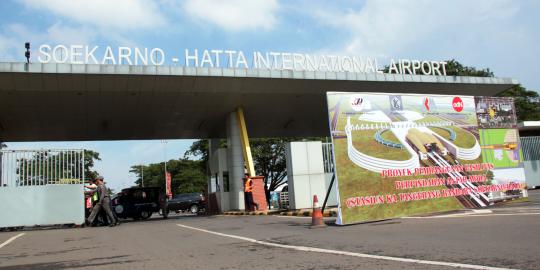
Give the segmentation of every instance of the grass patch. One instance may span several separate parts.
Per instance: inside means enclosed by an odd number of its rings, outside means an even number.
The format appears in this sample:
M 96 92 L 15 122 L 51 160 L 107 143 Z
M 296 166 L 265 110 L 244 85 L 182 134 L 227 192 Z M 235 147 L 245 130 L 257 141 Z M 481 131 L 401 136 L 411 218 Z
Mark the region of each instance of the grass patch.
M 389 130 L 382 132 L 381 136 L 384 140 L 389 141 L 395 143 L 401 143 L 395 135 L 394 133 Z
M 451 129 L 456 133 L 456 140 L 452 142 L 457 146 L 463 148 L 471 148 L 475 145 L 476 141 L 476 137 L 472 134 L 459 127 L 453 126 L 451 126 L 447 127 Z
M 393 204 L 387 204 L 349 208 L 345 207 L 345 200 L 351 197 L 358 196 L 381 195 L 420 191 L 424 190 L 445 189 L 446 187 L 442 186 L 426 188 L 409 189 L 397 191 L 394 186 L 394 181 L 422 178 L 430 178 L 434 175 L 418 176 L 410 176 L 395 178 L 381 178 L 379 173 L 372 172 L 357 166 L 350 161 L 347 154 L 347 143 L 346 139 L 335 139 L 335 149 L 338 181 L 344 223 L 349 223 L 398 217 L 439 212 L 462 209 L 463 207 L 456 198 L 451 197 L 420 201 L 408 202 L 400 202 Z
M 352 131 L 353 141 L 353 146 L 359 151 L 367 155 L 379 158 L 393 160 L 406 160 L 410 158 L 410 154 L 404 149 L 393 148 L 385 146 L 375 141 L 374 136 L 377 130 L 363 130 L 359 131 Z
M 446 130 L 442 128 L 438 127 L 429 127 L 429 129 L 433 131 L 442 137 L 450 141 L 450 133 Z

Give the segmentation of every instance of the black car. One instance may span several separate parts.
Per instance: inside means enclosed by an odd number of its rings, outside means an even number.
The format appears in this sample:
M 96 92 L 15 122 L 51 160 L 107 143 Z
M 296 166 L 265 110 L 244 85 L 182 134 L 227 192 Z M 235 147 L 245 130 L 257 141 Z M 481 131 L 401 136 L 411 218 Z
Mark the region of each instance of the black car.
M 188 211 L 194 214 L 196 214 L 206 209 L 206 200 L 205 196 L 201 193 L 187 193 L 181 194 L 176 195 L 171 199 L 167 202 L 167 212 L 173 212 Z
M 136 220 L 141 219 L 147 219 L 151 217 L 153 213 L 160 212 L 166 205 L 165 197 L 159 187 L 135 187 L 131 188 L 123 189 L 117 196 L 112 199 L 112 206 L 114 211 L 119 218 L 132 218 Z

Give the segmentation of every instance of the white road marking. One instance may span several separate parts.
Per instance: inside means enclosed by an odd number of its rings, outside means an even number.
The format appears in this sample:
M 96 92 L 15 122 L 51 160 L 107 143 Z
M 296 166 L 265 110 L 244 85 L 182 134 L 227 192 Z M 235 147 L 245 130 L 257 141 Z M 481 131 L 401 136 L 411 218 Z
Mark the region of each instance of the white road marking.
M 267 246 L 289 249 L 308 252 L 313 252 L 329 254 L 364 258 L 380 260 L 384 260 L 402 262 L 450 267 L 459 268 L 477 269 L 496 270 L 510 270 L 510 268 L 503 268 L 486 266 L 469 264 L 436 261 L 422 260 L 406 258 L 377 255 L 375 255 L 344 251 L 301 246 L 281 244 L 263 241 L 241 236 L 226 234 L 189 226 L 181 224 L 177 224 L 177 226 L 216 235 L 240 240 Z
M 5 243 L 0 244 L 0 248 L 4 248 L 2 247 L 6 246 L 18 238 L 24 235 L 25 235 L 25 233 L 21 233 L 19 234 L 14 236 L 4 242 Z
M 486 214 L 493 213 L 493 211 L 488 209 L 472 209 L 472 213 L 473 212 L 476 214 Z

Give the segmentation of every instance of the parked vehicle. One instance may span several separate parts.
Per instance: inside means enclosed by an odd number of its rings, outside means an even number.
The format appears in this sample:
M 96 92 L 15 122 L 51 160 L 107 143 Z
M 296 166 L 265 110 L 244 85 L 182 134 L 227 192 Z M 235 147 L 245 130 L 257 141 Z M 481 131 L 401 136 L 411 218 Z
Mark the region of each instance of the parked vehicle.
M 181 211 L 188 211 L 193 214 L 197 214 L 198 213 L 206 210 L 206 200 L 205 196 L 201 193 L 187 193 L 181 194 L 176 195 L 171 199 L 167 202 L 167 211 L 170 212 L 174 211 L 178 213 Z
M 131 188 L 123 189 L 117 196 L 112 199 L 112 206 L 116 215 L 120 218 L 132 218 L 136 220 L 143 219 L 147 219 L 151 217 L 153 213 L 157 213 L 166 206 L 166 202 L 164 194 L 161 192 L 159 187 L 135 187 Z

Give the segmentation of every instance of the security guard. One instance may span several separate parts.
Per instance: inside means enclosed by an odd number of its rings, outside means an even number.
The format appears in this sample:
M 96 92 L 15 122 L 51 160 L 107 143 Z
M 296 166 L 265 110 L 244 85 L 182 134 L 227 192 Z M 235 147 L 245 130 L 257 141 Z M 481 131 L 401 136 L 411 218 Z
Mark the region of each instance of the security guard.
M 247 209 L 249 212 L 253 208 L 256 210 L 260 209 L 258 204 L 254 202 L 253 195 L 253 181 L 250 177 L 249 174 L 245 174 L 246 181 L 245 184 L 244 193 L 245 191 L 245 197 Z
M 92 224 L 92 223 L 101 209 L 104 209 L 109 219 L 110 228 L 119 224 L 118 220 L 115 217 L 110 207 L 110 196 L 106 187 L 103 181 L 103 176 L 97 176 L 96 181 L 98 186 L 96 190 L 99 197 L 99 201 L 94 207 L 87 221 L 87 224 Z

